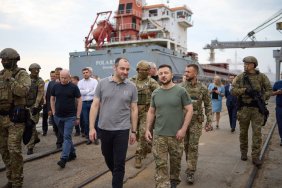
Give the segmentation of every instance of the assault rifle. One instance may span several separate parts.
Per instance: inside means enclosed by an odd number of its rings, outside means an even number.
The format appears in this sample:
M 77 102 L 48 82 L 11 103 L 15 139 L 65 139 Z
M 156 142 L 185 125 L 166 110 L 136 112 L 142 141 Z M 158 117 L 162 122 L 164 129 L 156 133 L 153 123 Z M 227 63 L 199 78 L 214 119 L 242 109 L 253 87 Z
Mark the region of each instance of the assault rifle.
M 253 101 L 255 101 L 256 102 L 259 109 L 259 111 L 264 117 L 264 121 L 262 126 L 266 126 L 265 125 L 269 116 L 269 112 L 266 106 L 267 105 L 263 99 L 262 98 L 261 92 L 259 92 L 255 90 L 254 89 L 252 84 L 247 74 L 244 74 L 244 82 L 249 85 L 249 86 L 251 90 L 253 95 L 252 94 Z

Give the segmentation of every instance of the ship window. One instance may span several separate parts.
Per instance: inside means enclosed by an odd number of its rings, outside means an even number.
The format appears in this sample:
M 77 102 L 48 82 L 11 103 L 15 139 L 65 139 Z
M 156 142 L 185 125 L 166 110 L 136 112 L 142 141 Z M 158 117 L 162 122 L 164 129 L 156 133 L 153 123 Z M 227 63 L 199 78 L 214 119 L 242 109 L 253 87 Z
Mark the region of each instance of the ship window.
M 135 29 L 136 29 L 136 17 L 132 17 L 132 28 Z
M 119 14 L 124 14 L 124 4 L 119 4 L 119 9 L 118 7 Z
M 185 18 L 185 16 L 183 12 L 182 11 L 178 11 L 180 12 L 177 12 L 177 18 Z
M 131 13 L 132 11 L 132 3 L 128 3 L 127 5 L 126 3 L 126 13 Z
M 158 15 L 158 10 L 156 9 L 152 9 L 154 10 L 149 10 L 149 17 L 153 17 Z

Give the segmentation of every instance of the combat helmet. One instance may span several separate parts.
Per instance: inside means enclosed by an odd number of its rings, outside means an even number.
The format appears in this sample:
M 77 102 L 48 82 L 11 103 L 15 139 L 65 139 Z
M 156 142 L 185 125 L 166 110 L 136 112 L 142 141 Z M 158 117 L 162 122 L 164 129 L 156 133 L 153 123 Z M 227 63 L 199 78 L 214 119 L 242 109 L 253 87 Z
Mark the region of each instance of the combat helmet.
M 149 62 L 145 61 L 146 60 L 142 60 L 138 62 L 137 65 L 136 69 L 138 72 L 138 69 L 149 70 L 150 68 Z
M 36 63 L 32 63 L 29 67 L 29 71 L 31 71 L 31 69 L 41 69 L 41 66 L 40 65 Z
M 0 58 L 3 59 L 14 60 L 18 61 L 20 60 L 20 56 L 17 51 L 11 48 L 7 48 L 3 49 L 0 53 Z
M 243 61 L 245 63 L 254 63 L 256 68 L 258 66 L 258 62 L 256 58 L 253 56 L 248 56 L 244 58 Z

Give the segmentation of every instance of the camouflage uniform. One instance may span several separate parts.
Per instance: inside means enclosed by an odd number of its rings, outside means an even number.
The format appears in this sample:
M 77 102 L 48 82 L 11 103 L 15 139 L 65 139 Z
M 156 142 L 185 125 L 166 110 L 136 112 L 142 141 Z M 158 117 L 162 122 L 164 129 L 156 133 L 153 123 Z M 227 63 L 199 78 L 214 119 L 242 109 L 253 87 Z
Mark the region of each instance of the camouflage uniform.
M 169 136 L 163 136 L 154 134 L 153 150 L 154 158 L 155 156 L 156 169 L 157 173 L 155 173 L 156 188 L 170 188 L 170 187 L 171 180 L 173 180 L 178 183 L 179 185 L 180 181 L 181 162 L 180 163 L 183 153 L 184 145 L 183 141 L 178 141 L 175 137 Z M 170 170 L 169 169 L 170 175 L 168 176 L 167 174 L 168 164 L 170 164 Z
M 141 74 L 139 73 L 135 76 L 130 79 L 136 86 L 138 91 L 138 114 L 137 135 L 137 139 L 138 143 L 136 151 L 136 159 L 139 159 L 140 161 L 146 157 L 147 153 L 150 153 L 152 147 L 150 143 L 146 141 L 145 137 L 146 125 L 146 115 L 148 111 L 150 104 L 151 95 L 153 91 L 159 87 L 159 84 L 155 80 L 148 76 L 144 78 L 138 74 Z
M 39 111 L 42 109 L 43 102 L 44 102 L 43 98 L 44 94 L 44 80 L 38 76 L 34 78 L 31 77 L 31 85 L 29 94 L 27 98 L 27 106 L 30 110 L 31 119 L 35 124 L 32 131 L 32 135 L 31 139 L 27 145 L 28 150 L 32 150 L 37 142 L 41 140 L 38 137 L 38 133 L 36 129 L 36 124 L 38 123 L 40 115 Z M 32 113 L 34 109 L 38 111 L 34 113 Z
M 22 137 L 24 129 L 24 121 L 18 121 L 22 123 L 15 123 L 10 120 L 9 113 L 11 118 L 16 117 L 11 115 L 11 111 L 14 109 L 19 108 L 23 109 L 26 104 L 26 96 L 29 90 L 31 83 L 30 78 L 27 72 L 23 69 L 17 68 L 16 62 L 21 59 L 16 51 L 9 48 L 7 48 L 0 52 L 0 58 L 2 58 L 2 62 L 4 69 L 0 73 L 0 151 L 1 155 L 6 167 L 6 173 L 8 180 L 7 187 L 21 187 L 23 182 L 23 159 L 21 151 L 21 145 Z M 5 68 L 3 61 L 10 62 L 4 64 L 13 64 L 13 66 L 9 68 Z
M 197 83 L 193 85 L 191 81 L 185 81 L 180 84 L 180 86 L 184 87 L 189 94 L 192 100 L 193 106 L 193 114 L 191 122 L 187 130 L 186 136 L 184 140 L 184 148 L 186 156 L 187 165 L 186 174 L 197 171 L 196 170 L 197 163 L 198 157 L 198 150 L 199 140 L 202 133 L 202 124 L 204 121 L 204 117 L 202 103 L 204 103 L 206 118 L 207 116 L 207 124 L 211 124 L 211 117 L 212 113 L 211 100 L 208 93 L 207 87 L 203 84 L 201 82 L 197 81 Z
M 256 73 L 252 74 L 244 72 L 237 76 L 233 81 L 232 85 L 231 94 L 238 97 L 238 102 L 240 106 L 237 113 L 237 117 L 240 125 L 240 148 L 242 156 L 247 156 L 248 148 L 248 131 L 250 123 L 251 123 L 253 133 L 252 140 L 252 156 L 253 160 L 258 159 L 261 151 L 262 138 L 261 129 L 264 119 L 263 115 L 259 113 L 259 110 L 255 103 L 254 104 L 253 98 L 246 94 L 246 89 L 248 86 L 244 79 L 245 74 L 247 74 L 252 85 L 254 90 L 261 92 L 263 100 L 267 100 L 271 97 L 272 88 L 269 80 L 265 74 L 256 71 Z

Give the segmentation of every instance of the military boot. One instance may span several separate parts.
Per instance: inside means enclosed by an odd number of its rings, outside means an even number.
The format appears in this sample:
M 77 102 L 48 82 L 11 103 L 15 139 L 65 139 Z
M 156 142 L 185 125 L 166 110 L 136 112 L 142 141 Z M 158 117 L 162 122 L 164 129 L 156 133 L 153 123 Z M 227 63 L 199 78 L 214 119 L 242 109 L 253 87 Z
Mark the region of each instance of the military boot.
M 139 158 L 135 158 L 135 168 L 139 168 L 138 169 L 142 167 L 142 160 Z
M 38 137 L 36 140 L 35 138 L 34 144 L 36 144 L 40 142 L 40 139 Z
M 173 181 L 171 181 L 171 188 L 176 188 L 177 186 L 177 182 Z
M 33 153 L 33 148 L 29 148 L 31 149 L 28 149 L 27 154 L 28 155 L 34 154 Z
M 241 155 L 241 159 L 242 161 L 246 161 L 247 159 L 247 154 L 243 153 Z
M 187 172 L 187 179 L 186 179 L 188 184 L 193 184 L 194 182 L 194 173 L 193 172 L 189 172 L 188 174 Z
M 262 161 L 258 158 L 253 158 L 252 160 L 253 164 L 259 168 L 261 167 L 262 163 Z
M 1 188 L 12 188 L 12 182 L 6 182 L 8 183 Z

